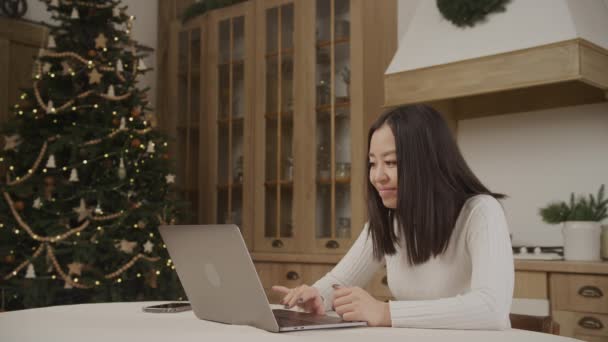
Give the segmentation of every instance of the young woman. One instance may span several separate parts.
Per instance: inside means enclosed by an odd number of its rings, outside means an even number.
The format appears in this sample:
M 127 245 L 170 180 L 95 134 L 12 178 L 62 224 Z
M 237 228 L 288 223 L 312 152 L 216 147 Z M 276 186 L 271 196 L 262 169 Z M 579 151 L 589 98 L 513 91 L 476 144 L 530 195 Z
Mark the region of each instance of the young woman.
M 466 164 L 446 123 L 438 112 L 428 106 L 416 105 L 396 108 L 380 116 L 369 130 L 368 145 L 368 222 L 351 248 L 334 269 L 311 286 L 303 285 L 293 289 L 277 286 L 272 289 L 285 295 L 281 303 L 288 307 L 299 306 L 310 312 L 321 314 L 332 308 L 345 320 L 362 320 L 373 326 L 462 329 L 504 329 L 510 327 L 509 315 L 514 285 L 514 267 L 508 228 L 502 207 L 498 201 L 504 195 L 493 193 L 481 183 Z M 388 285 L 395 300 L 388 303 L 378 301 L 362 289 L 382 265 L 386 264 Z

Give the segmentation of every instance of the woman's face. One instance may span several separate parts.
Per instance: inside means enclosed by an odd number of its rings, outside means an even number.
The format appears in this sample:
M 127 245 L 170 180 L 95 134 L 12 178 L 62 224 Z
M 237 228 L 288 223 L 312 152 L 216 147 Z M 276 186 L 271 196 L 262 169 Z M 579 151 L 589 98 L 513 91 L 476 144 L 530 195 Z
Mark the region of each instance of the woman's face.
M 369 178 L 371 183 L 378 192 L 385 207 L 395 209 L 397 205 L 398 174 L 396 148 L 395 143 L 395 139 L 391 129 L 386 123 L 372 134 L 368 156 L 370 165 Z

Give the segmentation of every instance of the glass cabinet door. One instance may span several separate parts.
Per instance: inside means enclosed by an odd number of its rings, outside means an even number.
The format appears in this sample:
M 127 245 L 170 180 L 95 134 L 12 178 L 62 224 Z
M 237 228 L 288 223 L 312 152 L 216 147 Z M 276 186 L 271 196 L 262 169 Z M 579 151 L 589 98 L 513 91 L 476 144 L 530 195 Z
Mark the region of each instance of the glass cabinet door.
M 176 144 L 175 149 L 177 162 L 177 185 L 182 198 L 190 202 L 190 210 L 183 223 L 199 223 L 201 219 L 199 204 L 200 191 L 198 178 L 199 170 L 199 155 L 201 151 L 200 146 L 199 120 L 201 113 L 201 93 L 202 59 L 202 26 L 198 23 L 193 23 L 182 28 L 178 34 L 177 69 L 177 121 L 175 126 Z
M 244 17 L 239 16 L 219 21 L 219 61 L 217 65 L 218 83 L 218 91 L 217 95 L 218 111 L 217 127 L 218 135 L 217 154 L 218 158 L 217 211 L 217 223 L 231 223 L 242 226 L 244 165 L 244 103 L 245 99 L 244 66 L 244 48 L 245 44 Z
M 294 251 L 294 171 L 298 162 L 294 155 L 294 95 L 294 3 L 287 1 L 259 2 L 258 13 L 259 17 L 258 28 L 263 42 L 260 46 L 258 66 L 263 70 L 258 81 L 263 88 L 262 97 L 258 98 L 262 103 L 258 106 L 260 115 L 257 120 L 262 120 L 261 134 L 263 139 L 257 140 L 262 144 L 260 150 L 263 150 L 263 163 L 260 164 L 263 176 L 263 198 L 258 197 L 263 203 L 263 218 L 257 221 L 261 226 L 257 232 L 256 249 L 281 252 Z
M 316 56 L 315 74 L 316 156 L 316 198 L 315 237 L 317 249 L 329 252 L 342 252 L 350 243 L 352 235 L 351 224 L 351 120 L 350 89 L 350 0 L 316 0 L 315 36 Z
M 251 92 L 253 87 L 253 68 L 252 63 L 255 51 L 253 30 L 255 26 L 251 15 L 253 6 L 248 2 L 210 12 L 210 37 L 209 54 L 211 73 L 209 84 L 211 104 L 209 110 L 214 120 L 209 122 L 211 138 L 210 145 L 212 160 L 211 167 L 215 168 L 212 187 L 215 191 L 213 197 L 213 223 L 234 224 L 240 228 L 248 247 L 252 249 L 251 236 L 249 230 L 253 228 L 251 190 L 254 169 L 249 165 L 253 162 L 252 122 Z

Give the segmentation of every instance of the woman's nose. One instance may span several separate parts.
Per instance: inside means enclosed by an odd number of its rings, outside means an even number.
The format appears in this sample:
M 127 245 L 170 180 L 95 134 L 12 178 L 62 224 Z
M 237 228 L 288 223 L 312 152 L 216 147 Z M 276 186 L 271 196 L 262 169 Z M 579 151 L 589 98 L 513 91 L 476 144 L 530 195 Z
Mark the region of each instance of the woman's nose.
M 387 180 L 386 174 L 383 167 L 379 166 L 377 166 L 373 174 L 373 180 L 376 182 L 383 182 Z

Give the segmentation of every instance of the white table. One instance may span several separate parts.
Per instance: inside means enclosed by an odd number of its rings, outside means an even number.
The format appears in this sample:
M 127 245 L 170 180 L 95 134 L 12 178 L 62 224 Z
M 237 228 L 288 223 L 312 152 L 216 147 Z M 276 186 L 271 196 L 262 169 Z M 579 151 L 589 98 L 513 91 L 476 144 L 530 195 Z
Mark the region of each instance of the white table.
M 277 334 L 246 326 L 234 326 L 210 322 L 197 319 L 191 311 L 168 314 L 143 313 L 141 308 L 146 305 L 158 304 L 161 302 L 137 302 L 135 303 L 114 303 L 61 306 L 0 313 L 0 341 L 5 342 L 52 341 L 71 342 L 117 341 L 141 342 L 194 341 L 199 342 L 206 341 L 330 341 L 335 342 L 380 341 L 384 342 L 395 341 L 445 341 L 492 342 L 511 341 L 524 342 L 529 341 L 542 342 L 577 341 L 569 338 L 514 329 L 502 331 L 470 331 L 427 329 L 385 328 L 353 328 L 294 332 Z

